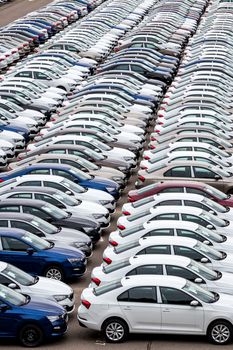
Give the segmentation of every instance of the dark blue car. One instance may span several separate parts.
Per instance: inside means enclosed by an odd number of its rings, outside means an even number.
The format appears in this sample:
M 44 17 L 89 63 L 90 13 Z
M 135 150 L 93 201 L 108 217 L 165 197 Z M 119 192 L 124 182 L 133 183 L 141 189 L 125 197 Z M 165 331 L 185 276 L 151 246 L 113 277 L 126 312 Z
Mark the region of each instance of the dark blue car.
M 33 275 L 39 275 L 60 280 L 70 279 L 69 278 L 82 276 L 86 270 L 86 257 L 81 251 L 65 248 L 55 247 L 53 243 L 47 241 L 31 233 L 20 229 L 0 228 L 0 260 L 12 264 L 21 269 Z
M 35 298 L 24 295 L 0 284 L 0 339 L 5 338 L 16 338 L 23 346 L 30 347 L 38 346 L 46 339 L 63 335 L 67 329 L 67 315 L 64 309 L 57 303 L 43 299 Z
M 20 167 L 13 171 L 5 172 L 0 174 L 0 181 L 2 182 L 6 180 L 20 176 L 32 174 L 54 175 L 61 176 L 81 185 L 82 187 L 91 188 L 107 192 L 116 198 L 120 197 L 119 196 L 120 185 L 114 181 L 110 180 L 100 177 L 91 175 L 68 165 L 46 163 L 36 164 L 25 166 Z
M 23 136 L 24 138 L 26 143 L 28 143 L 30 139 L 30 131 L 26 128 L 19 126 L 13 125 L 9 122 L 4 121 L 0 120 L 0 130 L 3 130 L 15 132 Z

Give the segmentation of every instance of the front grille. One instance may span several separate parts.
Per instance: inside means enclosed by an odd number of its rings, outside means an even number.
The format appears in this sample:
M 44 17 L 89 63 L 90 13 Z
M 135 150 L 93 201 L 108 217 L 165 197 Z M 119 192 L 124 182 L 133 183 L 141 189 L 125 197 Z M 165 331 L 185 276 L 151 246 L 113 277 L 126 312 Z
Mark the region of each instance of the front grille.
M 74 296 L 74 293 L 72 293 L 69 295 L 69 299 L 72 300 L 73 300 Z

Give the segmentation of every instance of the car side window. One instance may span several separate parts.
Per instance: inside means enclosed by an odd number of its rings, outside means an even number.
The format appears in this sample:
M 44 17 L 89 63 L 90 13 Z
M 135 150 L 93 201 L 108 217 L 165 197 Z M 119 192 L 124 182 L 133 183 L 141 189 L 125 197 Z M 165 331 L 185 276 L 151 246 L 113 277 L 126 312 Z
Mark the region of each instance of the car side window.
M 160 291 L 162 299 L 163 304 L 185 305 L 190 305 L 191 301 L 195 299 L 194 298 L 184 292 L 174 288 L 164 287 L 160 287 Z
M 40 237 L 45 236 L 40 232 L 42 231 L 40 231 L 33 226 L 27 223 L 19 221 L 11 221 L 11 227 L 14 228 L 22 229 L 37 235 L 42 236 Z
M 0 207 L 0 212 L 20 212 L 20 208 L 19 206 L 15 206 L 11 205 L 13 206 L 8 206 Z
M 50 174 L 50 170 L 48 169 L 37 169 L 30 171 L 29 174 L 36 174 L 49 175 Z
M 32 72 L 28 71 L 23 71 L 18 73 L 14 76 L 17 77 L 21 77 L 32 78 Z
M 174 251 L 176 256 L 177 255 L 184 256 L 192 259 L 196 261 L 200 261 L 203 257 L 204 256 L 195 250 L 191 248 L 182 246 L 174 246 Z
M 53 175 L 56 175 L 61 176 L 70 180 L 73 181 L 75 180 L 75 177 L 68 173 L 62 170 L 59 170 L 53 169 L 52 172 Z
M 157 298 L 156 291 L 155 287 L 148 286 L 144 286 L 142 287 L 138 287 L 132 288 L 127 291 L 123 293 L 117 298 L 118 302 L 123 301 L 138 303 L 157 303 Z
M 41 186 L 41 181 L 25 181 L 27 182 L 23 182 L 18 185 L 19 186 Z
M 53 154 L 66 154 L 66 150 L 51 150 L 46 153 Z
M 183 152 L 184 151 L 192 151 L 192 147 L 187 147 L 189 146 L 185 147 L 186 146 L 182 147 L 179 147 L 172 150 L 171 153 L 174 152 L 179 151 Z
M 201 167 L 193 167 L 194 171 L 194 177 L 199 178 L 210 178 L 214 179 L 217 174 L 216 174 L 212 171 L 208 169 Z
M 210 198 L 212 197 L 205 192 L 201 190 L 194 188 L 186 188 L 186 193 L 198 194 L 204 196 L 208 198 Z
M 8 278 L 0 274 L 0 284 L 7 286 L 11 283 L 13 282 Z
M 163 270 L 162 265 L 145 265 L 136 268 L 127 273 L 126 276 L 137 275 L 143 275 L 147 274 L 156 275 L 161 275 L 163 274 Z
M 165 200 L 167 201 L 163 201 L 155 205 L 156 206 L 165 206 L 169 205 L 178 206 L 182 205 L 182 201 L 180 200 Z
M 164 174 L 165 177 L 191 177 L 191 167 L 189 166 L 183 166 L 179 167 L 174 167 L 166 171 Z
M 59 162 L 59 160 L 57 159 L 44 159 L 37 162 L 40 163 L 54 163 L 58 164 Z
M 207 211 L 211 210 L 208 207 L 200 202 L 198 202 L 190 200 L 184 200 L 185 207 L 186 206 L 190 206 L 200 208 L 205 210 Z
M 8 227 L 8 220 L 0 220 L 0 227 Z
M 182 220 L 194 222 L 201 225 L 205 227 L 209 224 L 206 220 L 202 219 L 202 218 L 195 215 L 187 214 L 181 214 Z
M 4 236 L 0 239 L 2 240 L 2 244 L 3 250 L 14 251 L 26 251 L 29 247 L 28 245 L 21 241 L 15 238 L 11 237 L 4 237 Z
M 52 80 L 50 77 L 45 74 L 41 72 L 36 72 L 34 73 L 35 79 L 48 80 Z
M 59 190 L 63 192 L 66 191 L 66 188 L 58 183 L 53 182 L 49 181 L 44 181 L 44 185 L 45 187 L 49 187 Z
M 136 254 L 136 255 L 153 254 L 171 254 L 171 247 L 168 245 L 159 245 L 155 246 L 152 246 L 145 248 L 141 251 Z
M 177 213 L 164 213 L 166 214 L 162 214 L 158 215 L 155 217 L 151 219 L 150 220 L 150 221 L 159 220 L 179 220 L 179 214 Z
M 46 194 L 41 194 L 37 193 L 39 194 L 35 194 L 35 199 L 45 201 L 56 206 L 57 206 L 61 207 L 62 205 L 62 203 L 55 199 L 51 196 L 45 195 Z M 64 208 L 65 208 L 64 204 L 63 207 Z
M 47 215 L 42 211 L 36 208 L 27 206 L 23 206 L 23 211 L 24 213 L 34 215 L 39 217 L 45 220 L 49 219 L 48 218 L 48 215 Z
M 162 236 L 173 236 L 174 234 L 174 230 L 172 229 L 158 229 L 156 230 L 152 230 L 143 236 L 144 237 Z
M 66 145 L 70 144 L 68 145 L 74 145 L 74 141 L 70 140 L 63 140 L 55 142 L 55 144 L 68 144 Z
M 197 278 L 200 277 L 187 269 L 183 267 L 177 266 L 167 265 L 165 266 L 167 273 L 167 275 L 169 275 L 181 277 L 187 279 L 191 281 L 193 281 Z
M 159 193 L 184 193 L 184 188 L 182 187 L 175 187 L 173 188 L 166 188 L 160 191 Z
M 32 198 L 32 194 L 28 193 L 17 193 L 19 194 L 15 194 L 8 197 L 9 198 L 19 198 L 30 199 Z
M 177 229 L 177 236 L 186 237 L 197 239 L 197 240 L 202 242 L 208 239 L 206 239 L 206 238 L 200 235 L 195 232 L 187 230 L 181 229 Z

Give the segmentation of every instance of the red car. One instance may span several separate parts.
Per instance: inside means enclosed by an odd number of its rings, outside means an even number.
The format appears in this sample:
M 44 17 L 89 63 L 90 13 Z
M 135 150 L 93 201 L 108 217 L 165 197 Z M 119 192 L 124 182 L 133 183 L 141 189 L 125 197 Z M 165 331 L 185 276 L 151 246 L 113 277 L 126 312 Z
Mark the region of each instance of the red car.
M 233 195 L 229 195 L 224 193 L 209 185 L 203 183 L 192 181 L 194 182 L 178 181 L 167 181 L 165 182 L 158 182 L 144 187 L 140 189 L 134 190 L 129 191 L 128 198 L 129 202 L 133 202 L 149 196 L 151 196 L 160 193 L 179 192 L 183 192 L 195 194 L 199 194 L 211 199 L 224 206 L 233 207 Z

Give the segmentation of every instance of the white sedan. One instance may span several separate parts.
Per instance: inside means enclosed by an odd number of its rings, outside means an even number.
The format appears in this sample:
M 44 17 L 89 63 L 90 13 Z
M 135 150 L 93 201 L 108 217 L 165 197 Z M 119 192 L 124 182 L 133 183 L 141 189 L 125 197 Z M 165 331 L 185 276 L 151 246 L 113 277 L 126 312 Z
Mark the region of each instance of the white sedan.
M 38 276 L 34 277 L 12 265 L 4 262 L 0 262 L 0 284 L 2 284 L 21 293 L 31 296 L 43 297 L 43 298 L 58 302 L 62 306 L 66 309 L 68 313 L 72 312 L 75 307 L 74 303 L 75 299 L 73 290 L 66 284 L 60 281 L 43 277 Z
M 127 339 L 129 333 L 174 334 L 181 334 L 206 335 L 211 342 L 215 344 L 222 345 L 226 344 L 232 340 L 233 334 L 233 330 L 232 326 L 233 320 L 233 297 L 227 294 L 210 292 L 181 277 L 169 276 L 140 276 L 129 276 L 119 281 L 95 288 L 86 288 L 81 295 L 81 304 L 78 310 L 78 320 L 81 325 L 97 331 L 102 330 L 107 341 L 115 343 L 121 342 Z

